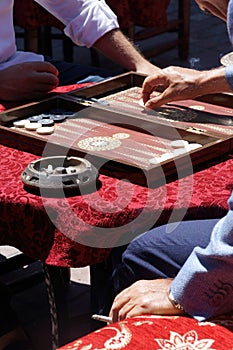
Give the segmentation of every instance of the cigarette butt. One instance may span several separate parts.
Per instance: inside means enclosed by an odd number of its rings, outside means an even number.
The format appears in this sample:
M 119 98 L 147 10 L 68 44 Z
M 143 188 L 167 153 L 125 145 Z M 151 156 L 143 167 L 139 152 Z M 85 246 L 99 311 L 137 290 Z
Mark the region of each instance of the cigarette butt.
M 93 316 L 92 314 L 92 319 L 97 320 L 102 322 L 111 323 L 112 323 L 112 318 L 107 316 L 100 315 L 94 314 Z

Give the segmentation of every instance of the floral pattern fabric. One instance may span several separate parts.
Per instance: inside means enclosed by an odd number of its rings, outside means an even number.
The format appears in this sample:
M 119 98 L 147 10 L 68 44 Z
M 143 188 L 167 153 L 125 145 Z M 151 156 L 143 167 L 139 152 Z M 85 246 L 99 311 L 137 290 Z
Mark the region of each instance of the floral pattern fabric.
M 219 320 L 212 320 L 212 322 L 205 322 L 199 323 L 195 320 L 187 317 L 180 316 L 168 317 L 151 315 L 132 318 L 127 320 L 110 325 L 93 332 L 62 347 L 58 350 L 85 350 L 89 349 L 96 350 L 120 350 L 122 349 L 157 350 L 218 350 L 233 349 L 233 335 L 232 330 L 233 320 L 233 316 L 229 315 L 223 317 L 221 325 L 219 325 Z
M 25 188 L 20 178 L 22 172 L 30 162 L 38 158 L 33 153 L 33 145 L 27 153 L 16 149 L 16 140 L 12 138 L 5 141 L 4 135 L 0 135 L 0 140 L 8 146 L 0 145 L 1 158 L 0 165 L 0 208 L 1 212 L 0 221 L 0 244 L 13 245 L 29 256 L 55 266 L 70 267 L 80 267 L 104 261 L 110 251 L 109 244 L 115 245 L 118 239 L 128 239 L 129 232 L 133 231 L 137 234 L 146 230 L 153 226 L 161 225 L 168 222 L 191 219 L 221 218 L 228 210 L 227 202 L 233 187 L 232 177 L 233 163 L 232 157 L 206 169 L 154 189 L 149 189 L 100 174 L 99 180 L 101 185 L 98 191 L 85 195 L 66 198 L 44 198 L 28 192 Z M 57 93 L 67 92 L 79 87 L 79 84 L 55 89 Z M 97 247 L 87 242 L 92 242 L 98 242 Z M 56 218 L 56 226 L 50 218 Z M 116 234 L 111 234 L 114 229 Z M 2 110 L 7 106 L 1 106 Z M 74 214 L 71 219 L 70 213 Z M 106 236 L 108 241 L 106 246 Z
M 13 148 L 1 145 L 0 200 L 0 244 L 8 244 L 16 247 L 28 255 L 52 265 L 68 267 L 80 267 L 103 261 L 108 255 L 110 250 L 106 245 L 105 229 L 110 243 L 114 245 L 116 241 L 128 234 L 128 227 L 134 227 L 137 232 L 143 232 L 150 226 L 163 224 L 171 220 L 203 218 L 214 218 L 223 216 L 227 210 L 227 201 L 232 189 L 232 180 L 233 158 L 187 177 L 154 189 L 149 189 L 103 175 L 98 176 L 102 186 L 97 191 L 86 195 L 63 198 L 43 198 L 26 190 L 20 177 L 22 172 L 30 162 L 40 157 L 27 152 L 23 152 Z M 85 244 L 86 239 L 97 240 L 98 248 Z M 191 179 L 194 185 L 190 191 Z M 55 217 L 56 225 L 50 219 Z M 116 235 L 110 235 L 114 228 Z M 70 213 L 74 214 L 71 218 Z

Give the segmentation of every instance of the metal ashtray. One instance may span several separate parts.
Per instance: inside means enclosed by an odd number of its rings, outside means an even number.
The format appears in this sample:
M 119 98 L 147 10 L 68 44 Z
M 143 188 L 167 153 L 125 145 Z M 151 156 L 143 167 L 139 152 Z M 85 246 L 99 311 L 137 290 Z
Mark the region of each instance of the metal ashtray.
M 69 156 L 69 157 L 53 156 L 55 157 L 48 157 L 39 159 L 31 162 L 21 174 L 21 179 L 27 188 L 32 190 L 39 191 L 43 195 L 49 192 L 56 193 L 61 196 L 68 193 L 70 194 L 92 189 L 96 186 L 96 182 L 98 178 L 98 171 L 88 160 L 81 158 Z

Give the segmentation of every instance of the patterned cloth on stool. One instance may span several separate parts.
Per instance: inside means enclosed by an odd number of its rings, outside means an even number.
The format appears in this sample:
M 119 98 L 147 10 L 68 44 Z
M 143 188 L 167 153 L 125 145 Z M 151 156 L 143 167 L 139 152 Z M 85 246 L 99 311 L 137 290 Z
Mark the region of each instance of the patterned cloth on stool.
M 205 350 L 221 350 L 232 349 L 233 339 L 233 315 L 218 318 L 210 322 L 198 322 L 192 318 L 181 316 L 166 317 L 149 315 L 139 317 L 131 318 L 124 321 L 112 324 L 102 328 L 72 342 L 58 349 L 61 350 L 86 350 L 90 349 L 101 350 L 118 350 L 123 349 L 127 350 L 131 349 L 146 350 L 165 350 L 169 349 L 174 350 L 196 350 L 200 349 Z

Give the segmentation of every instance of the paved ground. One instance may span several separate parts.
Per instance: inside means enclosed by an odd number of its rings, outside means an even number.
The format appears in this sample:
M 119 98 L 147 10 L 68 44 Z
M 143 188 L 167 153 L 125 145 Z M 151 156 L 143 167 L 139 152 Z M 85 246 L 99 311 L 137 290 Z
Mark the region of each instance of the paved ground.
M 169 65 L 181 65 L 187 67 L 194 62 L 197 68 L 203 69 L 207 69 L 218 66 L 220 57 L 231 50 L 226 31 L 225 24 L 219 20 L 201 13 L 194 1 L 192 1 L 191 14 L 190 54 L 188 61 L 179 61 L 176 48 L 153 59 L 154 63 L 162 67 Z M 18 294 L 14 297 L 14 305 L 27 331 L 31 337 L 34 345 L 34 350 L 49 350 L 49 334 L 50 328 L 47 297 L 46 291 L 44 283 L 40 283 L 38 286 L 28 289 L 22 293 Z M 67 297 L 69 308 L 69 321 L 64 326 L 65 332 L 65 342 L 89 332 L 96 324 L 90 321 L 90 292 L 89 267 L 81 269 L 72 269 L 71 280 L 71 285 Z M 74 59 L 80 63 L 87 63 L 90 59 L 89 49 L 81 48 L 75 48 Z M 61 45 L 57 40 L 54 44 L 54 52 L 57 58 L 61 59 Z M 109 61 L 101 57 L 101 66 L 112 68 L 119 70 L 119 67 L 115 66 Z M 176 8 L 176 1 L 172 0 L 168 16 L 172 16 Z M 150 41 L 149 45 L 156 45 L 159 40 L 166 40 L 167 35 Z

